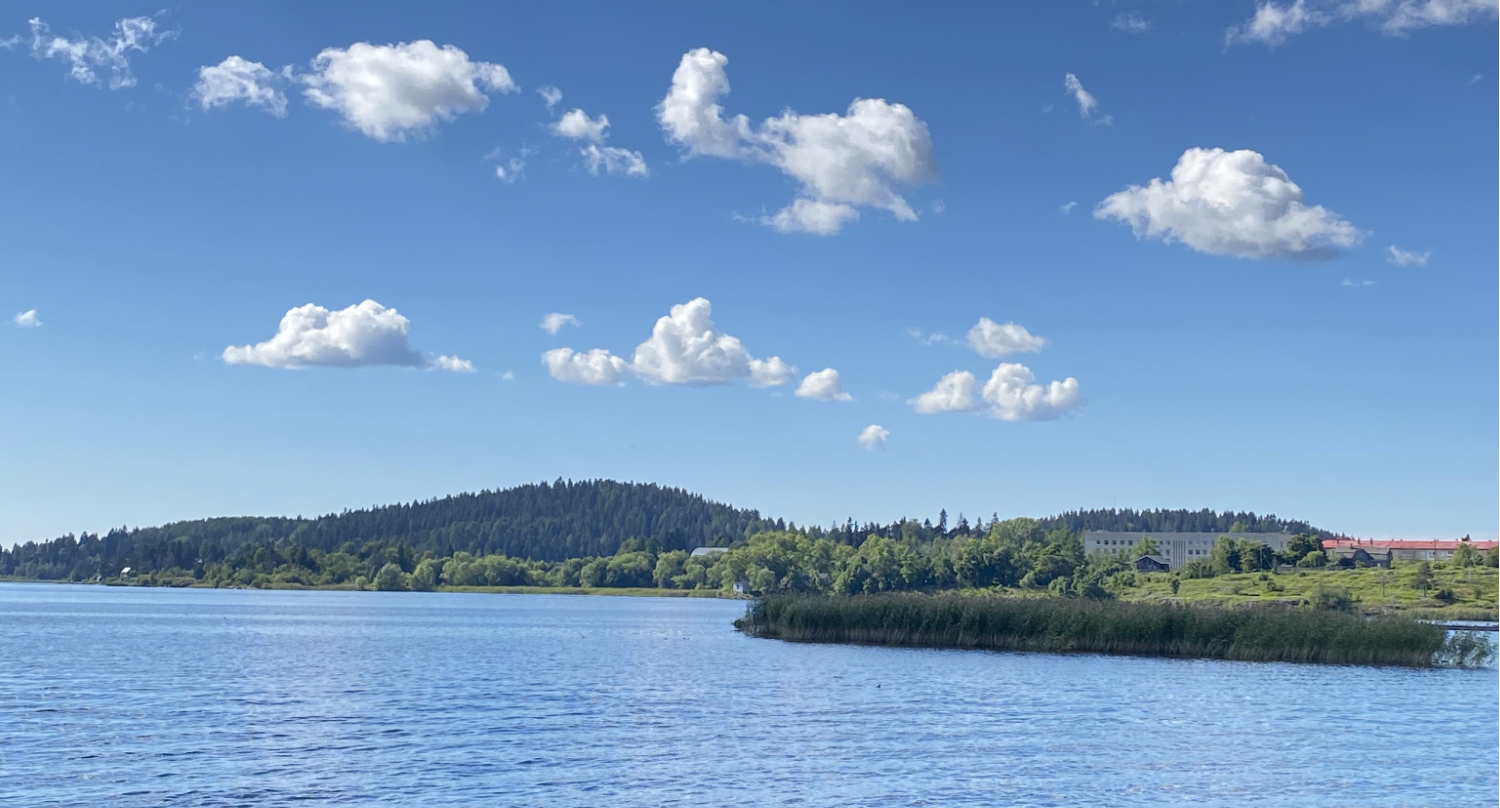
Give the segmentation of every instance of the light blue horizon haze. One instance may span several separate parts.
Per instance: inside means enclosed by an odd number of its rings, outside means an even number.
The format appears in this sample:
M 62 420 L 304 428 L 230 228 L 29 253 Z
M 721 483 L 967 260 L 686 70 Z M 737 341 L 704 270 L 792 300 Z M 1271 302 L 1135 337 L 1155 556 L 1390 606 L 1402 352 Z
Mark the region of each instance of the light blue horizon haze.
M 307 515 L 560 478 L 653 481 L 802 523 L 1053 513 L 1078 507 L 1205 508 L 1273 513 L 1358 536 L 1424 538 L 1497 537 L 1496 29 L 1493 3 L 1452 1 L 1458 20 L 1415 18 L 1433 3 L 1394 2 L 1364 17 L 1326 1 L 1304 23 L 1271 31 L 1255 2 L 1185 4 L 1145 1 L 976 7 L 850 3 L 662 4 L 631 10 L 612 4 L 180 4 L 165 12 L 125 1 L 7 7 L 0 24 L 0 174 L 0 544 L 217 515 Z M 797 178 L 760 157 L 690 156 L 656 117 L 681 59 L 698 47 L 727 56 L 726 116 L 841 115 L 860 97 L 905 105 L 928 131 L 936 173 L 921 182 L 875 174 L 913 208 L 916 222 L 866 204 L 836 234 L 784 233 L 759 222 L 804 195 Z M 1109 195 L 1162 178 L 1193 148 L 1254 151 L 1362 237 L 1329 260 L 1236 257 L 1145 236 L 1091 213 Z M 505 67 L 518 89 L 394 142 L 379 142 L 304 99 L 300 82 L 323 49 L 422 41 Z M 544 350 L 605 348 L 627 361 L 671 306 L 707 298 L 715 324 L 757 358 L 780 357 L 800 370 L 788 385 L 568 384 L 549 377 Z M 413 350 L 471 361 L 473 374 L 383 366 L 285 369 L 223 362 L 224 349 L 269 341 L 287 311 L 309 303 L 339 311 L 371 299 L 408 317 Z M 960 369 L 985 382 L 1000 362 L 1024 363 L 1041 384 L 1074 377 L 1087 403 L 1051 420 L 1003 420 L 978 413 L 918 413 L 908 402 Z M 32 16 L 69 41 L 108 36 L 117 20 L 146 16 L 171 37 L 126 55 L 136 85 L 110 90 L 107 66 L 91 86 L 33 47 Z M 235 55 L 290 74 L 285 118 L 239 102 L 205 110 L 191 94 L 200 71 Z M 573 107 L 610 119 L 606 146 L 639 152 L 650 176 L 591 175 L 578 149 L 548 126 Z M 961 344 L 979 318 L 1016 323 L 1047 341 L 1040 352 L 985 358 Z M 851 402 L 793 396 L 798 380 L 834 367 Z M 551 336 L 537 325 L 546 313 L 572 313 L 580 323 Z M 1086 118 L 1064 81 L 1072 73 L 1097 104 Z M 883 448 L 865 449 L 856 438 L 872 423 L 890 431 Z M 1430 256 L 1424 265 L 1391 263 L 1389 247 Z M 508 184 L 495 174 L 514 157 L 526 165 Z M 953 339 L 924 346 L 908 329 Z M 564 94 L 549 111 L 540 87 Z

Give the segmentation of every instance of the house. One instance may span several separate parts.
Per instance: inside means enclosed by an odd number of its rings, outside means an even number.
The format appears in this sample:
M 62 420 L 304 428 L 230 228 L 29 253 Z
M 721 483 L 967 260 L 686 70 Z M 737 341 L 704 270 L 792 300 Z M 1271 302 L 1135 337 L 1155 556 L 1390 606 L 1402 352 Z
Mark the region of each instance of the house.
M 1151 555 L 1142 555 L 1135 560 L 1134 565 L 1137 572 L 1147 573 L 1154 572 L 1166 572 L 1170 570 L 1170 564 L 1163 558 Z
M 1323 551 L 1328 555 L 1330 562 L 1341 567 L 1371 567 L 1390 568 L 1393 554 L 1392 549 L 1369 546 L 1345 546 L 1329 548 Z
M 1461 544 L 1466 544 L 1481 553 L 1496 547 L 1499 543 L 1492 541 L 1475 541 L 1466 536 L 1456 540 L 1403 540 L 1399 539 L 1385 540 L 1338 538 L 1322 540 L 1323 548 L 1330 558 L 1334 557 L 1334 550 L 1339 548 L 1360 547 L 1392 551 L 1392 560 L 1405 562 L 1416 561 L 1447 561 L 1452 559 L 1454 553 Z
M 702 546 L 696 548 L 691 551 L 690 556 L 694 558 L 711 557 L 727 552 L 729 548 L 725 547 L 712 547 Z
M 733 590 L 736 594 L 751 595 L 751 590 L 749 582 L 744 580 L 740 580 L 733 583 Z

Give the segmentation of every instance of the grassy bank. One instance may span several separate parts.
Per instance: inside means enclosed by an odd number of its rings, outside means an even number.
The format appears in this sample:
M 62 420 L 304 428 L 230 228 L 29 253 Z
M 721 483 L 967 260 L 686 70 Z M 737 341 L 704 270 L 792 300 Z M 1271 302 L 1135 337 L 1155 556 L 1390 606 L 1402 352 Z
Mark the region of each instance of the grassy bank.
M 781 595 L 763 598 L 735 625 L 751 635 L 795 641 L 1049 652 L 1075 652 L 1242 660 L 1425 667 L 1437 664 L 1484 664 L 1489 646 L 1446 643 L 1443 629 L 1400 617 L 1364 618 L 1350 614 L 1304 609 L 1237 609 L 1157 603 L 1100 602 L 1078 599 L 897 595 L 841 597 Z
M 1334 589 L 1347 593 L 1362 611 L 1369 613 L 1395 611 L 1408 612 L 1432 619 L 1497 620 L 1497 572 L 1496 568 L 1436 566 L 1431 568 L 1432 579 L 1424 590 L 1412 584 L 1413 565 L 1402 565 L 1394 569 L 1300 570 L 1289 573 L 1242 573 L 1202 579 L 1179 578 L 1179 592 L 1172 593 L 1170 574 L 1137 574 L 1135 587 L 1114 589 L 1114 595 L 1126 601 L 1147 602 L 1172 600 L 1197 604 L 1230 606 L 1310 600 L 1319 589 Z

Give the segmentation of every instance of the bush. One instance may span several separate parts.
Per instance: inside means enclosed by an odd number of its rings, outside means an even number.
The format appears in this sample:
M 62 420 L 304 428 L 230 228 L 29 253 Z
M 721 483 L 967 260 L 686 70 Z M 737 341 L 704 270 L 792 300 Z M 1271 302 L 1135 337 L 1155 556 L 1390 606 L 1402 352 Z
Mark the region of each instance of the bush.
M 1320 585 L 1313 590 L 1308 603 L 1313 609 L 1322 611 L 1353 612 L 1356 607 L 1356 601 L 1348 590 L 1328 587 L 1324 587 Z

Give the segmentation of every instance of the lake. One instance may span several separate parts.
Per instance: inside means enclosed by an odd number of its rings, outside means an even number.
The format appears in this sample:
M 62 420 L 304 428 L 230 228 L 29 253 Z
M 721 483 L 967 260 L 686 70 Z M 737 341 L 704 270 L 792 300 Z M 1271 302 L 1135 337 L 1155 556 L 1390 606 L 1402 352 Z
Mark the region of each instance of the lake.
M 0 806 L 273 806 L 288 805 L 493 806 L 1213 806 L 1492 806 L 1496 804 L 1500 676 L 1495 670 L 1416 670 L 791 644 L 743 637 L 731 627 L 744 602 L 698 599 L 517 595 L 135 589 L 72 585 L 0 584 Z

